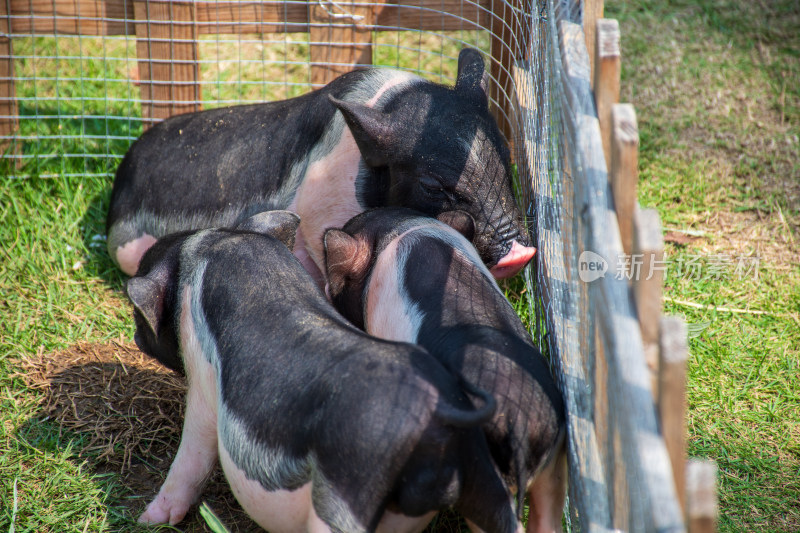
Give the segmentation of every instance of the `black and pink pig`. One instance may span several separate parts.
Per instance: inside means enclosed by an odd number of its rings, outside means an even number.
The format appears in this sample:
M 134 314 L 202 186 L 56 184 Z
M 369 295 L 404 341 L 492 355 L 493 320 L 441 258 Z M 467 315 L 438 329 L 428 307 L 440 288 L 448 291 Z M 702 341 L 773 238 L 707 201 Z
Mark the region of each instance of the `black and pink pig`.
M 483 426 L 494 460 L 518 499 L 517 509 L 521 516 L 524 497 L 529 496 L 530 509 L 527 532 L 552 533 L 561 531 L 561 516 L 566 494 L 565 417 L 562 399 L 543 356 L 533 343 L 524 326 L 469 240 L 474 236 L 474 222 L 468 213 L 458 211 L 439 214 L 440 221 L 405 208 L 381 208 L 366 211 L 348 222 L 342 230 L 329 229 L 325 236 L 328 290 L 334 306 L 351 321 L 369 333 L 386 339 L 417 343 L 429 352 L 456 376 L 494 395 L 499 405 L 494 417 Z
M 171 235 L 160 240 L 144 254 L 137 275 L 128 281 L 126 289 L 133 304 L 137 327 L 136 340 L 142 350 L 174 368 L 184 370 L 188 379 L 187 403 L 181 444 L 162 488 L 139 519 L 145 523 L 178 523 L 199 495 L 204 482 L 218 458 L 236 499 L 255 521 L 271 533 L 322 532 L 356 533 L 377 531 L 400 533 L 421 531 L 437 511 L 451 506 L 487 532 L 518 533 L 522 530 L 513 510 L 513 499 L 494 464 L 479 425 L 492 417 L 496 404 L 492 396 L 457 379 L 429 354 L 417 346 L 372 338 L 348 323 L 333 307 L 290 251 L 299 221 L 295 214 L 282 211 L 256 215 L 237 229 L 197 231 Z
M 509 152 L 489 111 L 483 59 L 475 49 L 463 49 L 459 57 L 455 88 L 438 85 L 406 72 L 376 68 L 353 71 L 342 76 L 317 91 L 286 101 L 214 109 L 172 117 L 148 130 L 131 147 L 117 170 L 107 221 L 109 254 L 125 273 L 134 274 L 143 254 L 158 238 L 174 232 L 212 227 L 229 227 L 257 212 L 285 208 L 301 216 L 294 252 L 306 269 L 322 283 L 323 231 L 340 226 L 360 212 L 378 206 L 408 206 L 431 215 L 456 209 L 468 212 L 476 222 L 475 246 L 495 277 L 514 276 L 535 254 L 512 193 Z

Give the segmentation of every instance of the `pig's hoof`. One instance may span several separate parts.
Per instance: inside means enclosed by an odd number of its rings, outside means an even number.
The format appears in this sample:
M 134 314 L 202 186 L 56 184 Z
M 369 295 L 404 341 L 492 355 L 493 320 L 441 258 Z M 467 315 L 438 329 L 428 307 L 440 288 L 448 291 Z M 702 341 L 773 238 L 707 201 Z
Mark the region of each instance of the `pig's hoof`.
M 167 524 L 174 525 L 181 521 L 185 516 L 190 506 L 189 503 L 175 501 L 165 496 L 159 494 L 148 506 L 144 513 L 139 517 L 138 522 L 144 524 Z

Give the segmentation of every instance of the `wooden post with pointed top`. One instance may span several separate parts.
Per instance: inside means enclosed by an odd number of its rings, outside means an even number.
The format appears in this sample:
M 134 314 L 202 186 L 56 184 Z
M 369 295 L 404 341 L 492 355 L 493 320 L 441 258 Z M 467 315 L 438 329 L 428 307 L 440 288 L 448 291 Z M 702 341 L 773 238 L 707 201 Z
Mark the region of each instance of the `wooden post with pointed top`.
M 633 244 L 631 257 L 632 285 L 646 362 L 651 374 L 651 382 L 654 399 L 658 399 L 659 371 L 659 331 L 662 306 L 662 296 L 664 261 L 664 244 L 658 212 L 653 209 L 636 209 L 634 216 Z
M 492 2 L 493 10 L 491 17 L 491 54 L 489 71 L 495 83 L 491 84 L 490 96 L 495 105 L 492 110 L 501 131 L 511 146 L 514 141 L 512 127 L 512 74 L 514 62 L 521 51 L 515 49 L 514 31 L 518 31 L 519 20 L 515 11 L 521 7 L 516 0 L 512 2 Z
M 714 461 L 691 459 L 686 466 L 686 509 L 688 533 L 715 533 L 718 512 L 716 487 L 717 467 Z
M 686 415 L 687 411 L 686 392 L 686 370 L 688 358 L 688 344 L 686 323 L 680 317 L 662 317 L 660 321 L 658 385 L 657 392 L 657 404 L 663 437 L 672 464 L 677 496 L 682 509 L 686 510 L 686 493 L 685 470 L 682 466 L 686 463 Z
M 593 80 L 596 37 L 595 39 L 596 24 L 597 20 L 603 17 L 604 9 L 604 0 L 584 0 L 583 5 L 583 28 L 590 65 L 590 80 Z
M 633 247 L 633 221 L 636 202 L 638 176 L 638 147 L 639 143 L 638 128 L 635 110 L 631 104 L 614 104 L 610 111 L 610 146 L 609 175 L 624 253 L 631 255 Z
M 603 148 L 607 165 L 611 166 L 611 139 L 613 126 L 611 117 L 612 107 L 619 102 L 620 90 L 621 61 L 620 52 L 620 33 L 618 21 L 612 19 L 598 19 L 596 23 L 595 57 L 593 75 L 593 86 L 598 118 L 600 126 Z

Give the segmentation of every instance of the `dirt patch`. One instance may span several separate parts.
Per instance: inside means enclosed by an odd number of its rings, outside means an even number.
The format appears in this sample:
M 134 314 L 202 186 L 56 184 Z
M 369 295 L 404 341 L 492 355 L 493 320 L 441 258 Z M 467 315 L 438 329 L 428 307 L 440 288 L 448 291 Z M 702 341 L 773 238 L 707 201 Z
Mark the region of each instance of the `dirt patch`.
M 134 517 L 139 515 L 161 486 L 180 442 L 186 386 L 183 378 L 142 353 L 133 345 L 112 342 L 107 344 L 83 343 L 53 354 L 40 353 L 24 362 L 21 377 L 31 387 L 43 391 L 41 419 L 57 423 L 63 430 L 84 437 L 86 443 L 80 453 L 98 473 L 115 473 L 127 495 L 110 495 Z M 232 532 L 261 530 L 245 515 L 231 494 L 221 472 L 217 467 L 201 496 Z M 195 508 L 179 526 L 186 532 L 209 531 Z
M 744 257 L 757 258 L 761 265 L 776 270 L 790 270 L 800 263 L 800 219 L 790 219 L 779 210 L 771 213 L 758 210 L 741 212 L 718 211 L 698 214 L 689 222 L 692 229 L 699 229 L 710 237 L 692 242 L 692 246 L 701 250 L 707 255 L 724 255 L 734 258 Z

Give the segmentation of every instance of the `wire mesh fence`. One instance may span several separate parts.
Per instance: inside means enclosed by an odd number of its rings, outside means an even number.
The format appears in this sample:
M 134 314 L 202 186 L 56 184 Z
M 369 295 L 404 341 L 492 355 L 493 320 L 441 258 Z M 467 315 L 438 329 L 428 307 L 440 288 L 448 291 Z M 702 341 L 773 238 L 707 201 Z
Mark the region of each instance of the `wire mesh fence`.
M 619 233 L 608 195 L 602 148 L 592 144 L 596 117 L 585 64 L 575 58 L 576 25 L 583 21 L 583 6 L 579 0 L 417 0 L 405 3 L 312 1 L 0 0 L 0 167 L 8 179 L 61 176 L 110 180 L 129 145 L 151 124 L 173 114 L 219 106 L 276 100 L 300 95 L 353 68 L 375 65 L 410 71 L 437 82 L 451 84 L 455 81 L 458 51 L 468 45 L 485 52 L 490 76 L 490 105 L 511 147 L 517 174 L 516 189 L 539 254 L 525 273 L 535 338 L 549 355 L 569 409 L 570 521 L 575 531 L 613 530 L 613 515 L 624 513 L 631 531 L 680 531 L 683 526 L 653 408 L 652 394 L 646 381 L 641 338 L 627 284 L 605 277 L 592 284 L 579 279 L 580 255 L 589 250 L 613 262 L 613 242 Z M 619 439 L 618 465 L 602 460 L 596 427 L 598 405 L 613 413 Z M 596 384 L 596 356 L 608 361 L 608 396 L 600 399 Z M 614 477 L 625 477 L 621 494 Z

